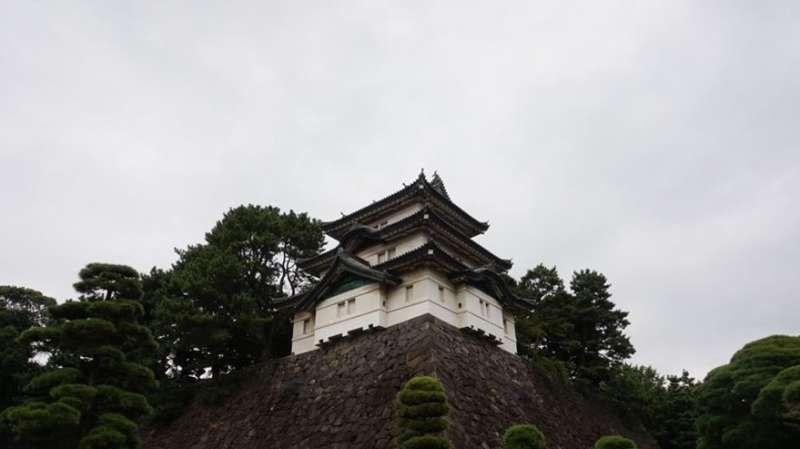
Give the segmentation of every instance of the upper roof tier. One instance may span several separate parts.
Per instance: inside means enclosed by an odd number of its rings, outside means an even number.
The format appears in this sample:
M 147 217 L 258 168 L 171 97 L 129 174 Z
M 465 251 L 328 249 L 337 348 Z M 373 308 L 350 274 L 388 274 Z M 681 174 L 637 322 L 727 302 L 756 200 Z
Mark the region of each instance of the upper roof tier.
M 439 213 L 429 207 L 424 207 L 417 212 L 399 221 L 377 229 L 372 227 L 361 225 L 353 225 L 341 235 L 339 246 L 310 258 L 297 261 L 299 267 L 316 276 L 321 276 L 331 265 L 338 250 L 343 249 L 349 252 L 356 253 L 364 248 L 377 243 L 387 243 L 400 239 L 423 229 L 432 238 L 446 244 L 476 266 L 492 265 L 499 271 L 503 272 L 509 270 L 513 264 L 510 260 L 500 258 L 473 240 L 462 238 L 449 222 L 441 217 Z
M 322 223 L 324 233 L 339 241 L 354 225 L 364 225 L 369 224 L 416 203 L 422 203 L 435 210 L 447 218 L 452 227 L 456 229 L 466 237 L 470 238 L 483 233 L 489 228 L 489 223 L 477 220 L 451 201 L 441 178 L 435 173 L 430 183 L 422 172 L 414 182 L 397 192 L 336 220 Z

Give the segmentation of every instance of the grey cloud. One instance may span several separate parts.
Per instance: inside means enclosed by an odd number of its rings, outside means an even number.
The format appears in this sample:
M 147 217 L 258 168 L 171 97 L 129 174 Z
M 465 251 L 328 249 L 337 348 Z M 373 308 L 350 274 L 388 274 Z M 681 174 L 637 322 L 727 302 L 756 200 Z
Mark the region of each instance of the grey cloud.
M 794 200 L 800 190 L 798 103 L 800 99 L 800 16 L 796 2 L 516 2 L 499 5 L 480 2 L 286 2 L 154 2 L 147 4 L 5 2 L 0 7 L 0 249 L 0 282 L 31 286 L 63 299 L 74 295 L 70 287 L 80 266 L 95 259 L 128 263 L 142 270 L 172 263 L 172 248 L 197 242 L 226 208 L 248 202 L 305 210 L 325 220 L 394 191 L 423 167 L 441 172 L 456 202 L 494 226 L 480 240 L 499 254 L 516 260 L 515 276 L 539 262 L 558 265 L 563 275 L 587 266 L 608 274 L 618 305 L 631 312 L 631 334 L 638 351 L 635 360 L 672 373 L 686 367 L 700 377 L 748 340 L 773 333 L 798 333 L 799 300 L 793 286 L 800 257 L 800 216 Z

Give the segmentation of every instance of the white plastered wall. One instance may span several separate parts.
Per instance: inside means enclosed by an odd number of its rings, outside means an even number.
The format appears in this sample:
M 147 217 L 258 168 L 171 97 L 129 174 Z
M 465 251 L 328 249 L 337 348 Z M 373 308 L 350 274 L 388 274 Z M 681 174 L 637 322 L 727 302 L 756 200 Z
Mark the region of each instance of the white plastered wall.
M 419 203 L 414 203 L 398 211 L 367 224 L 370 226 L 378 228 L 379 227 L 383 227 L 395 223 L 416 213 L 423 209 L 423 204 L 418 202 Z
M 376 283 L 359 287 L 327 299 L 318 304 L 313 314 L 307 312 L 299 313 L 294 318 L 292 352 L 298 354 L 315 349 L 320 342 L 326 342 L 332 337 L 360 329 L 365 330 L 371 327 L 389 327 L 425 314 L 429 314 L 459 328 L 469 327 L 493 336 L 501 342 L 500 347 L 509 352 L 516 353 L 516 343 L 513 317 L 503 312 L 502 307 L 495 299 L 481 291 L 468 286 L 457 287 L 434 271 L 425 269 L 405 274 L 402 285 L 386 290 Z M 302 334 L 304 323 L 307 329 L 314 328 L 311 333 Z
M 381 244 L 370 247 L 358 253 L 357 256 L 365 260 L 373 266 L 378 264 L 378 254 L 385 251 L 390 248 L 394 248 L 394 258 L 418 248 L 429 242 L 429 238 L 423 231 L 411 234 L 400 240 L 395 241 L 388 244 Z

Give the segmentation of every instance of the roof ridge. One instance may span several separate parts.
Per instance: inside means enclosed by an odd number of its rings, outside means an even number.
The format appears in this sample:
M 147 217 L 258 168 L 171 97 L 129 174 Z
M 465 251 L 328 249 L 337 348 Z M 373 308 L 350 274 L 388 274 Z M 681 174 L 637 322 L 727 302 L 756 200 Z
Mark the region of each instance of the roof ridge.
M 451 200 L 444 183 L 437 171 L 434 171 L 433 177 L 430 183 L 431 187 L 436 190 L 449 200 Z
M 421 180 L 427 182 L 422 172 L 419 177 L 410 184 L 403 183 L 403 188 L 393 193 L 387 195 L 377 200 L 374 200 L 369 204 L 347 214 L 342 213 L 342 217 L 328 221 L 323 221 L 322 224 L 323 228 L 328 225 L 331 225 L 339 222 L 345 217 L 357 214 L 372 207 L 375 204 L 389 199 L 395 196 L 397 196 L 411 189 L 421 181 Z
M 443 208 L 448 209 L 457 217 L 461 227 L 471 236 L 477 235 L 486 231 L 489 226 L 488 222 L 478 220 L 452 201 L 449 196 L 440 177 L 438 182 L 434 185 L 426 179 L 425 175 L 422 173 L 412 184 L 406 185 L 398 191 L 348 214 L 342 214 L 343 216 L 335 220 L 322 222 L 322 229 L 329 235 L 338 240 L 348 222 L 362 222 L 367 217 L 380 215 L 384 209 L 390 211 L 393 201 L 407 201 L 417 195 L 422 195 L 430 202 L 440 204 Z

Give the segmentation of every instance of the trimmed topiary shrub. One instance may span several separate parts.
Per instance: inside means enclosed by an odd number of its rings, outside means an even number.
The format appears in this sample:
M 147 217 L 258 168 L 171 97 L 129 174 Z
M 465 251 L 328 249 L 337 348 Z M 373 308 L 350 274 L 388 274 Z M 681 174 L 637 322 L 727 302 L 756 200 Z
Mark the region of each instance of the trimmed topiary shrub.
M 595 444 L 595 449 L 638 449 L 638 447 L 632 440 L 616 435 L 611 436 L 604 436 L 599 439 Z
M 509 427 L 506 431 L 503 438 L 503 449 L 544 449 L 546 441 L 541 431 L 536 426 L 529 424 L 520 424 Z
M 448 426 L 445 417 L 449 410 L 444 389 L 438 379 L 427 376 L 417 376 L 408 381 L 396 397 L 399 404 L 399 425 L 401 433 L 398 439 L 398 446 L 403 449 L 449 449 L 450 445 L 448 440 L 441 435 Z

